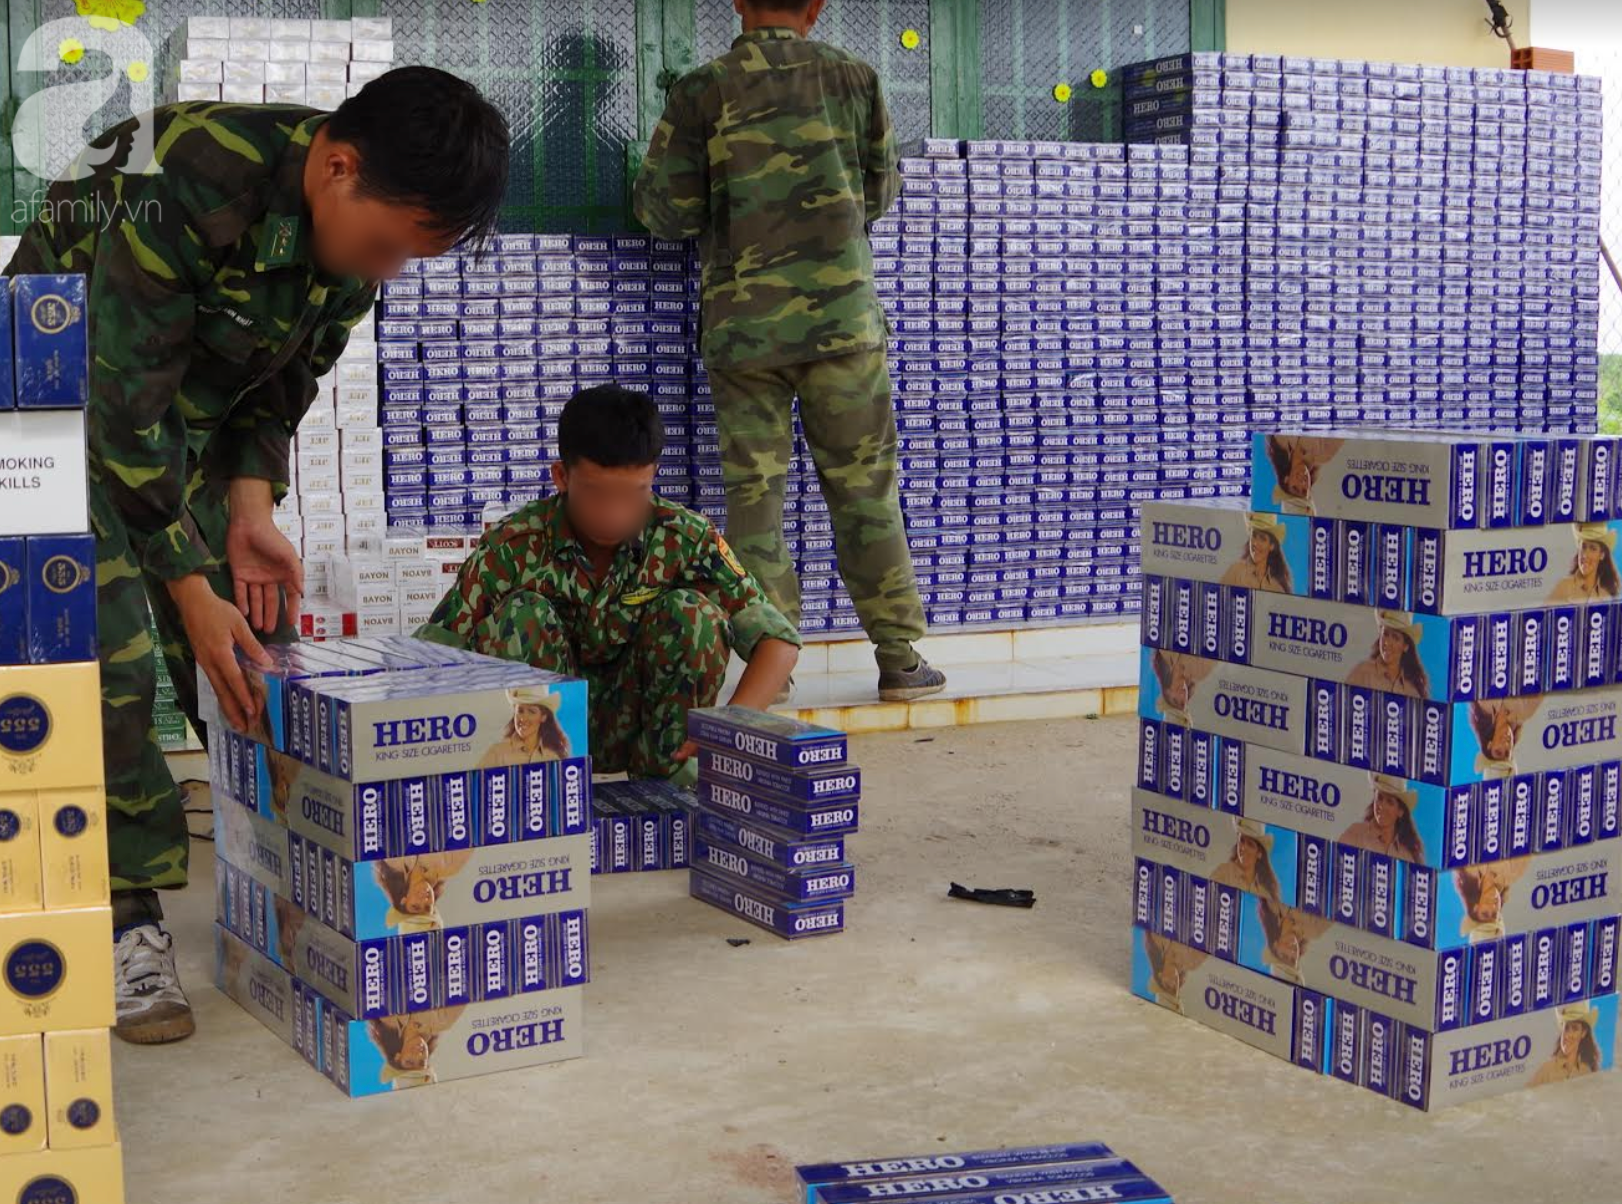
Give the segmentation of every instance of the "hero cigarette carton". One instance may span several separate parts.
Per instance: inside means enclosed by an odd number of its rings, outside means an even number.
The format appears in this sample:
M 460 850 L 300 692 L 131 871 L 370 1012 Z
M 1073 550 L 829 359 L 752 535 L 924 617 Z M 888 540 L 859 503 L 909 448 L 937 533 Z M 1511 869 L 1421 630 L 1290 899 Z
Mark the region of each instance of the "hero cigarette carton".
M 1141 650 L 1139 713 L 1142 718 L 1162 720 L 1167 727 L 1176 725 L 1289 752 L 1304 752 L 1309 746 L 1308 681 L 1299 676 L 1154 649 Z
M 797 1167 L 796 1174 L 806 1193 L 805 1204 L 817 1204 L 816 1193 L 819 1188 L 839 1188 L 861 1184 L 875 1184 L 927 1175 L 1005 1171 L 1020 1168 L 1072 1163 L 1087 1163 L 1116 1157 L 1107 1145 L 1095 1142 L 944 1154 L 866 1159 L 857 1161 L 819 1164 Z
M 223 861 L 222 888 L 216 896 L 216 920 L 351 1015 L 364 1019 L 545 992 L 584 984 L 590 972 L 584 960 L 586 929 L 584 912 L 530 916 L 516 921 L 491 921 L 472 927 L 414 932 L 357 942 L 263 886 L 250 875 Z
M 698 772 L 701 779 L 749 786 L 807 804 L 859 800 L 861 791 L 860 769 L 850 766 L 826 769 L 790 771 L 772 763 L 707 748 L 700 748 Z
M 798 801 L 751 788 L 746 789 L 717 782 L 699 781 L 697 792 L 699 811 L 731 818 L 746 825 L 762 824 L 791 831 L 802 837 L 813 837 L 843 835 L 856 831 L 859 823 L 859 807 L 857 803 L 803 804 Z
M 1435 915 L 1435 949 L 1442 950 L 1459 948 L 1551 927 L 1606 918 L 1620 911 L 1615 891 L 1622 866 L 1622 842 L 1614 840 L 1482 865 L 1461 867 L 1450 872 L 1437 892 Z
M 872 1183 L 854 1183 L 818 1188 L 815 1193 L 816 1204 L 860 1204 L 872 1200 L 950 1200 L 958 1204 L 1009 1204 L 1013 1201 L 1047 1201 L 1170 1200 L 1169 1196 L 1126 1159 L 1110 1158 L 1097 1161 L 1050 1166 L 931 1174 Z
M 755 857 L 790 870 L 804 870 L 841 864 L 847 859 L 843 837 L 809 837 L 791 830 L 756 822 L 740 822 L 727 815 L 698 811 L 693 817 L 696 836 L 740 847 Z
M 1138 997 L 1196 1020 L 1282 1059 L 1294 1061 L 1296 1053 L 1296 994 L 1293 985 L 1269 978 L 1152 933 L 1134 929 L 1132 952 L 1132 990 Z
M 1132 793 L 1133 856 L 1227 887 L 1282 900 L 1286 906 L 1298 906 L 1298 834 L 1291 829 L 1263 824 L 1253 819 L 1235 817 L 1136 788 Z
M 505 998 L 405 1015 L 358 1021 L 217 924 L 215 931 L 217 984 L 226 995 L 306 1057 L 346 1095 L 356 1098 L 566 1060 L 583 1055 L 583 989 L 575 987 L 517 999 Z
M 821 904 L 790 905 L 777 897 L 695 867 L 690 872 L 690 892 L 691 896 L 789 940 L 840 933 L 844 928 L 844 904 L 840 902 Z
M 1146 578 L 1150 576 L 1214 583 L 1251 590 L 1310 596 L 1340 595 L 1334 576 L 1339 523 L 1252 510 L 1236 500 L 1211 503 L 1155 502 L 1144 506 L 1141 527 L 1141 566 Z
M 722 878 L 735 880 L 794 904 L 823 902 L 849 898 L 855 893 L 855 868 L 848 863 L 805 870 L 790 870 L 753 855 L 743 847 L 706 839 L 701 835 L 694 844 L 693 863 Z
M 1514 518 L 1520 445 L 1513 439 L 1484 440 L 1479 437 L 1356 431 L 1305 435 L 1256 433 L 1253 437 L 1252 472 L 1252 506 L 1278 513 L 1445 529 L 1507 527 Z
M 847 741 L 843 733 L 778 715 L 733 707 L 689 711 L 688 730 L 690 738 L 712 748 L 730 750 L 761 761 L 796 769 L 805 769 L 843 766 L 847 755 Z
M 340 934 L 361 941 L 515 920 L 534 915 L 589 908 L 589 835 L 401 857 L 360 864 L 329 856 L 297 835 L 244 809 L 226 806 L 215 809 L 216 854 L 274 893 L 316 918 L 333 917 Z
M 1412 574 L 1413 610 L 1423 614 L 1460 615 L 1615 602 L 1622 594 L 1616 556 L 1622 520 L 1484 531 L 1416 530 Z

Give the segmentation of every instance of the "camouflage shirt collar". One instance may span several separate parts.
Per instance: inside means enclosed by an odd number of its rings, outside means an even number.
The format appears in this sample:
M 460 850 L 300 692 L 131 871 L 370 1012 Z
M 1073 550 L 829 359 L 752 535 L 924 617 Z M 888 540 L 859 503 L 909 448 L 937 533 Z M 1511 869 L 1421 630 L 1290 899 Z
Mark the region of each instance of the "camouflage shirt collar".
M 310 147 L 317 131 L 331 115 L 323 112 L 312 114 L 293 128 L 286 148 L 269 185 L 255 267 L 260 272 L 307 262 L 309 216 L 304 197 L 304 173 Z
M 800 34 L 794 30 L 786 27 L 764 27 L 741 34 L 733 43 L 734 48 L 749 44 L 769 41 L 784 40 L 802 40 Z

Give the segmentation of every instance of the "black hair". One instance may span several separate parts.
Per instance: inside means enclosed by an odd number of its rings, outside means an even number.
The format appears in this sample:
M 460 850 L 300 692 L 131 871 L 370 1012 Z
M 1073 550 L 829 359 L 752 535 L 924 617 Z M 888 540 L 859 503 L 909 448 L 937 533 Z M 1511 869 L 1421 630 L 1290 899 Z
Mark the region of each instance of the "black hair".
M 411 66 L 388 71 L 338 107 L 326 125 L 330 137 L 355 147 L 360 156 L 359 191 L 372 199 L 426 210 L 436 232 L 455 236 L 458 242 L 477 246 L 485 242 L 496 226 L 508 179 L 510 138 L 507 120 L 473 85 L 435 67 Z
M 650 396 L 614 385 L 602 385 L 580 391 L 566 405 L 561 416 L 559 432 L 559 457 L 567 468 L 584 459 L 606 468 L 642 467 L 657 464 L 664 449 L 664 427 L 656 406 Z

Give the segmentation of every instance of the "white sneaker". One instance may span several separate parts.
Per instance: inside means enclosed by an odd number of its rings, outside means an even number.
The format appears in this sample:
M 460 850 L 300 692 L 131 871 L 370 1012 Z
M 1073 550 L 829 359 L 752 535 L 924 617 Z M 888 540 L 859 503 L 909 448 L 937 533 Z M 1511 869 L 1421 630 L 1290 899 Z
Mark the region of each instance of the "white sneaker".
M 116 1012 L 115 1035 L 128 1042 L 148 1045 L 175 1042 L 194 1034 L 195 1025 L 190 1005 L 180 985 L 174 958 L 172 937 L 154 923 L 132 926 L 119 937 L 114 948 Z

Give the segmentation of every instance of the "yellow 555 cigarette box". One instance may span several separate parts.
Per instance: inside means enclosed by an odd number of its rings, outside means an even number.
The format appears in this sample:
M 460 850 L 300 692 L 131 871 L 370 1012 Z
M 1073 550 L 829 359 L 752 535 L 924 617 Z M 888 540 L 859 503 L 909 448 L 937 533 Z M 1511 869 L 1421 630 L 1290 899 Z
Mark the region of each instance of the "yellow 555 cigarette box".
M 0 913 L 36 911 L 43 907 L 37 798 L 32 790 L 0 794 Z
M 67 664 L 0 668 L 0 792 L 83 788 L 103 785 L 99 669 L 96 661 Z
M 0 1038 L 0 1156 L 37 1152 L 46 1148 L 47 1126 L 45 1082 L 41 1040 L 37 1035 Z
M 62 911 L 24 913 L 0 916 L 0 1036 L 68 1030 L 112 1027 L 115 1020 L 114 1009 L 111 908 L 100 907 Z
M 105 791 L 100 787 L 39 792 L 38 799 L 38 827 L 42 869 L 44 907 L 52 910 L 103 906 L 110 901 Z
M 116 1144 L 91 1150 L 48 1151 L 0 1159 L 0 1202 L 11 1204 L 123 1204 L 124 1190 L 121 1146 Z
M 112 1144 L 118 1139 L 114 1120 L 110 1036 L 106 1028 L 47 1033 L 44 1037 L 44 1046 L 49 1148 L 60 1150 L 93 1148 Z

